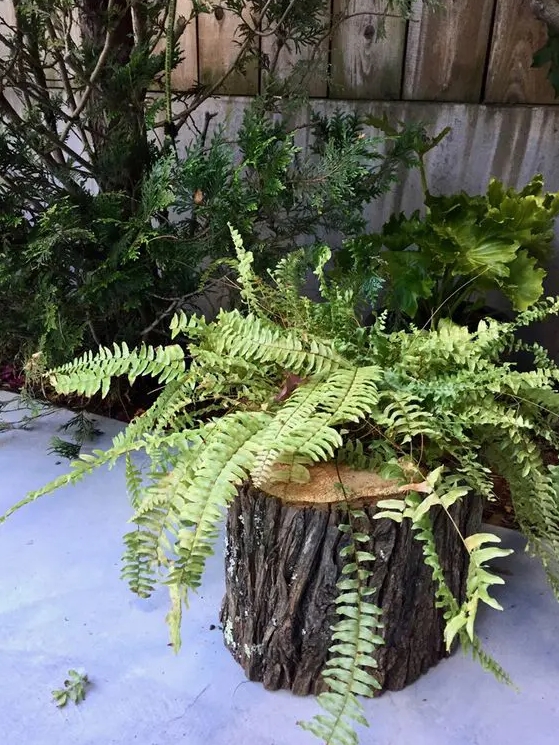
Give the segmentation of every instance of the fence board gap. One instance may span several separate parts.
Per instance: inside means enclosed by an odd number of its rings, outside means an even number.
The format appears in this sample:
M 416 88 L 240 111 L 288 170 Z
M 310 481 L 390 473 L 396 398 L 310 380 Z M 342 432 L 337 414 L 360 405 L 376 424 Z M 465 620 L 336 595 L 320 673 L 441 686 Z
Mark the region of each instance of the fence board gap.
M 426 7 L 423 2 L 417 4 L 409 27 L 406 54 L 403 98 L 407 100 L 479 102 L 482 89 L 487 51 L 490 40 L 491 23 L 495 0 L 456 0 L 437 9 Z
M 485 103 L 518 103 L 541 104 L 557 103 L 552 87 L 546 79 L 547 70 L 531 68 L 533 54 L 546 42 L 546 29 L 544 24 L 536 19 L 530 7 L 530 0 L 498 0 L 486 88 Z
M 382 13 L 385 9 L 386 3 L 380 0 L 334 0 L 334 15 L 346 11 L 349 17 L 338 26 L 333 35 L 331 57 L 330 98 L 337 98 L 390 100 L 399 98 L 405 45 L 406 23 L 400 18 L 392 15 L 385 18 L 385 38 L 379 38 L 378 31 Z
M 238 34 L 238 17 L 233 12 L 217 6 L 212 13 L 201 13 L 198 18 L 198 45 L 200 72 L 200 82 L 205 85 L 214 85 L 233 65 L 239 54 L 241 40 Z M 233 71 L 216 91 L 216 93 L 230 95 L 256 95 L 258 91 L 258 63 L 255 57 L 254 61 L 250 61 L 245 72 Z

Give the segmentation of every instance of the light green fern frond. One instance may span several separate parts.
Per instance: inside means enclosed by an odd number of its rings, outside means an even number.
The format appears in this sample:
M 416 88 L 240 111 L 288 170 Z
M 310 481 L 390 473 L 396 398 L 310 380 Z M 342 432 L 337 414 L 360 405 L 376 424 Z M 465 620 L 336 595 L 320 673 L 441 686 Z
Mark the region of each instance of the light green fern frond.
M 298 455 L 308 462 L 333 459 L 337 451 L 343 444 L 343 439 L 335 426 L 350 422 L 357 422 L 371 413 L 378 400 L 377 382 L 382 378 L 378 367 L 371 367 L 337 370 L 327 375 L 318 375 L 299 387 L 279 409 L 268 427 L 263 430 L 261 440 L 261 449 L 251 476 L 257 485 L 265 482 L 269 477 L 272 466 L 287 455 Z
M 129 452 L 127 452 L 125 458 L 125 476 L 127 488 L 131 503 L 135 509 L 139 506 L 141 499 L 141 494 L 143 481 L 141 468 L 134 463 Z
M 239 232 L 228 223 L 237 258 L 237 265 L 236 267 L 238 276 L 237 281 L 241 288 L 241 296 L 250 311 L 256 311 L 258 306 L 258 301 L 255 286 L 255 275 L 253 269 L 253 256 L 252 252 L 245 250 L 243 244 L 242 238 Z
M 509 485 L 516 516 L 522 531 L 528 540 L 528 546 L 541 560 L 555 595 L 559 598 L 559 492 L 557 486 L 557 472 L 553 469 L 546 469 L 536 444 L 524 435 L 518 435 L 518 445 L 508 442 L 488 447 L 488 455 L 497 472 L 506 478 Z
M 427 477 L 426 481 L 431 487 L 429 495 L 422 497 L 416 492 L 407 493 L 405 500 L 384 500 L 378 503 L 379 510 L 375 515 L 375 519 L 388 518 L 400 523 L 404 519 L 411 519 L 415 539 L 422 544 L 425 564 L 431 568 L 436 588 L 436 605 L 442 609 L 446 624 L 445 637 L 447 649 L 451 649 L 454 639 L 458 637 L 464 650 L 470 650 L 482 664 L 500 680 L 511 683 L 508 675 L 490 656 L 483 652 L 474 628 L 479 603 L 483 602 L 496 609 L 502 609 L 488 593 L 488 588 L 495 584 L 502 584 L 502 579 L 488 571 L 485 564 L 492 559 L 508 556 L 512 551 L 490 545 L 501 541 L 494 534 L 477 534 L 469 536 L 461 536 L 464 546 L 470 557 L 465 600 L 461 606 L 448 587 L 437 550 L 430 509 L 436 507 L 444 509 L 452 520 L 448 511 L 456 502 L 466 496 L 469 490 L 461 486 L 456 476 L 441 479 L 443 468 L 438 468 Z
M 159 383 L 170 382 L 184 373 L 185 369 L 184 351 L 176 345 L 155 348 L 144 345 L 131 352 L 124 341 L 120 346 L 115 343 L 112 350 L 107 347 L 101 347 L 96 355 L 89 351 L 75 361 L 57 368 L 50 373 L 50 382 L 57 391 L 62 394 L 77 393 L 90 397 L 101 391 L 102 396 L 107 396 L 112 378 L 126 374 L 131 384 L 141 375 L 150 375 L 157 378 Z
M 218 525 L 226 507 L 236 494 L 236 487 L 246 480 L 254 464 L 259 445 L 260 432 L 269 423 L 269 416 L 263 412 L 238 412 L 226 416 L 214 423 L 208 434 L 196 460 L 191 482 L 184 485 L 180 480 L 172 498 L 177 508 L 182 527 L 176 548 L 177 558 L 167 580 L 171 584 L 175 584 L 188 588 L 195 589 L 199 586 L 207 557 L 212 553 Z
M 71 471 L 58 477 L 43 487 L 30 493 L 4 513 L 0 518 L 0 524 L 6 521 L 10 516 L 23 507 L 46 495 L 50 494 L 65 486 L 74 485 L 100 467 L 105 465 L 112 466 L 121 457 L 135 450 L 141 450 L 146 444 L 141 440 L 136 440 L 129 442 L 121 433 L 114 438 L 112 447 L 106 451 L 94 450 L 92 454 L 81 453 L 79 458 L 71 463 Z
M 339 528 L 349 536 L 349 544 L 340 552 L 347 561 L 342 570 L 342 576 L 337 585 L 339 594 L 336 600 L 338 621 L 333 628 L 331 656 L 322 675 L 328 683 L 330 690 L 318 696 L 318 703 L 325 709 L 326 715 L 317 715 L 311 722 L 301 725 L 330 745 L 356 745 L 358 739 L 351 722 L 367 726 L 362 707 L 356 696 L 371 697 L 380 686 L 377 680 L 369 671 L 377 666 L 375 652 L 384 642 L 379 633 L 382 629 L 381 610 L 367 599 L 376 590 L 367 586 L 372 572 L 366 566 L 375 560 L 373 555 L 359 548 L 359 544 L 368 542 L 369 537 L 355 531 L 354 524 L 363 514 L 360 510 L 348 508 L 349 524 Z
M 375 412 L 375 420 L 377 424 L 385 428 L 388 438 L 397 441 L 402 444 L 409 443 L 415 436 L 429 436 L 436 437 L 438 433 L 434 427 L 436 420 L 431 412 L 425 409 L 418 398 L 401 390 L 383 392 L 381 399 L 391 401 L 383 409 Z
M 336 612 L 339 620 L 333 627 L 331 655 L 322 674 L 330 690 L 319 695 L 317 700 L 326 713 L 315 716 L 310 722 L 300 723 L 303 728 L 311 732 L 327 745 L 357 745 L 358 739 L 353 723 L 368 726 L 358 696 L 372 697 L 381 686 L 370 671 L 377 667 L 375 652 L 384 642 L 380 632 L 383 626 L 380 609 L 368 599 L 376 590 L 368 586 L 371 572 L 368 568 L 375 557 L 361 548 L 360 544 L 369 543 L 369 537 L 356 531 L 356 522 L 364 515 L 363 511 L 348 507 L 348 524 L 341 525 L 340 529 L 348 536 L 349 543 L 340 551 L 345 563 L 342 569 L 342 576 L 337 585 Z
M 294 330 L 283 330 L 263 319 L 251 315 L 243 316 L 237 311 L 221 314 L 218 320 L 220 337 L 215 350 L 224 355 L 232 355 L 258 362 L 272 362 L 282 369 L 304 376 L 314 374 L 327 373 L 340 368 L 350 369 L 352 365 L 337 353 L 332 344 L 301 333 Z

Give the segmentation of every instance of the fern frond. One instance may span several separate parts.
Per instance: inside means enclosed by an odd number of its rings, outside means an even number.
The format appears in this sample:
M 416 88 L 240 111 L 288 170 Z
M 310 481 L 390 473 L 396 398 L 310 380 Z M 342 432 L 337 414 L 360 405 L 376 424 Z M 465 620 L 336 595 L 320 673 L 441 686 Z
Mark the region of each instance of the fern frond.
M 229 223 L 228 224 L 237 258 L 237 264 L 236 268 L 238 276 L 237 281 L 241 288 L 241 296 L 250 311 L 256 311 L 258 304 L 257 296 L 255 288 L 255 276 L 253 268 L 253 262 L 254 258 L 252 252 L 248 251 L 244 249 L 242 237 L 239 232 Z
M 174 315 L 170 323 L 171 338 L 174 339 L 178 334 L 183 334 L 191 338 L 204 337 L 210 328 L 203 316 L 197 316 L 194 314 L 187 316 L 183 310 Z
M 466 597 L 462 606 L 449 589 L 438 554 L 430 511 L 431 507 L 438 506 L 446 510 L 468 491 L 459 486 L 456 478 L 442 480 L 437 494 L 435 486 L 441 478 L 442 467 L 428 475 L 426 480 L 432 487 L 431 493 L 425 498 L 414 492 L 407 494 L 405 500 L 386 500 L 379 503 L 375 519 L 388 518 L 400 523 L 403 519 L 411 519 L 415 539 L 421 542 L 425 564 L 431 568 L 435 589 L 436 606 L 441 609 L 446 623 L 445 636 L 447 648 L 451 648 L 454 638 L 458 637 L 464 651 L 471 651 L 479 662 L 500 681 L 511 683 L 510 678 L 498 663 L 482 650 L 480 641 L 475 634 L 474 627 L 478 604 L 480 600 L 495 608 L 501 608 L 487 593 L 488 586 L 502 582 L 500 578 L 488 572 L 483 564 L 492 558 L 509 555 L 511 550 L 484 547 L 487 542 L 499 542 L 499 538 L 490 534 L 478 534 L 464 538 L 465 547 L 470 556 Z
M 125 456 L 125 476 L 127 488 L 131 503 L 134 509 L 138 507 L 141 501 L 141 490 L 143 481 L 141 468 L 133 463 L 130 453 L 128 452 Z
M 306 337 L 295 330 L 283 330 L 265 320 L 250 314 L 244 317 L 237 311 L 227 313 L 222 313 L 218 319 L 219 337 L 215 350 L 223 355 L 230 355 L 256 362 L 272 362 L 279 368 L 304 376 L 315 374 L 328 373 L 340 368 L 350 369 L 353 365 L 336 352 L 331 343 L 312 337 Z
M 121 578 L 126 581 L 131 591 L 142 598 L 149 598 L 154 590 L 156 580 L 152 568 L 152 562 L 149 553 L 145 547 L 145 533 L 139 528 L 124 535 L 123 539 L 125 546 L 125 552 L 123 556 L 123 568 L 121 572 Z
M 260 432 L 269 423 L 269 416 L 263 412 L 248 413 L 238 412 L 226 416 L 214 423 L 205 439 L 205 446 L 199 451 L 191 481 L 185 485 L 179 481 L 173 498 L 182 528 L 179 533 L 178 543 L 175 547 L 177 559 L 166 580 L 170 584 L 175 584 L 194 590 L 199 586 L 207 557 L 211 555 L 217 532 L 217 526 L 223 515 L 223 511 L 236 494 L 236 487 L 247 478 L 254 464 L 259 445 Z
M 81 454 L 79 458 L 71 463 L 72 470 L 68 473 L 62 475 L 37 490 L 30 493 L 4 513 L 0 518 L 0 524 L 6 521 L 10 516 L 23 507 L 65 486 L 74 485 L 103 465 L 112 465 L 121 457 L 134 450 L 141 450 L 146 444 L 141 440 L 129 442 L 121 435 L 117 435 L 113 440 L 113 446 L 106 451 L 94 450 L 92 454 Z
M 299 386 L 277 412 L 269 426 L 262 431 L 261 446 L 252 475 L 255 484 L 261 485 L 269 478 L 271 469 L 276 462 L 287 455 L 296 454 L 309 462 L 334 458 L 336 452 L 343 444 L 343 439 L 334 426 L 350 422 L 357 422 L 372 411 L 379 398 L 377 384 L 381 377 L 379 368 L 373 366 L 349 370 L 338 370 L 327 375 L 320 375 Z
M 369 671 L 377 666 L 375 652 L 384 642 L 379 633 L 383 625 L 380 619 L 382 610 L 367 599 L 376 591 L 367 585 L 372 573 L 366 566 L 375 560 L 373 555 L 359 548 L 358 544 L 370 539 L 354 530 L 354 523 L 363 514 L 358 510 L 348 507 L 349 524 L 341 525 L 340 529 L 349 537 L 349 544 L 340 552 L 346 561 L 342 569 L 342 576 L 337 585 L 336 612 L 339 620 L 333 627 L 331 655 L 322 674 L 330 690 L 319 695 L 317 701 L 326 713 L 317 715 L 309 722 L 300 723 L 303 728 L 313 733 L 327 745 L 357 745 L 358 739 L 352 723 L 368 726 L 358 696 L 372 697 L 381 686 Z
M 420 435 L 436 437 L 439 433 L 434 427 L 436 420 L 431 412 L 424 408 L 420 399 L 401 390 L 383 392 L 382 397 L 391 401 L 383 409 L 375 412 L 374 417 L 377 424 L 386 428 L 388 438 L 403 444 L 410 442 L 413 438 Z
M 516 516 L 523 533 L 527 538 L 529 549 L 541 560 L 554 593 L 559 600 L 559 498 L 557 472 L 554 467 L 546 469 L 536 444 L 524 436 L 518 436 L 518 447 L 508 442 L 509 453 L 505 447 L 492 447 L 489 451 L 489 456 L 495 465 L 496 470 L 508 480 Z
M 79 359 L 55 369 L 49 373 L 49 379 L 56 391 L 62 394 L 76 393 L 91 397 L 100 391 L 103 397 L 107 395 L 112 378 L 127 375 L 131 385 L 140 375 L 150 375 L 157 378 L 159 383 L 170 382 L 184 373 L 185 369 L 184 351 L 177 345 L 154 348 L 143 344 L 139 349 L 130 351 L 124 341 L 120 346 L 115 343 L 112 350 L 107 347 L 101 347 L 96 355 L 89 351 Z

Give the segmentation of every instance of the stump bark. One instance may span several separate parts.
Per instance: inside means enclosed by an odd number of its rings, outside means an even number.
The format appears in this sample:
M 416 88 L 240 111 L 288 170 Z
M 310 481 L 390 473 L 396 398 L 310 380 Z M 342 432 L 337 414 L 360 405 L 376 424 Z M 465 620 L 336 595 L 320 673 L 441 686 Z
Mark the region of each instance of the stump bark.
M 348 518 L 339 503 L 326 501 L 316 504 L 293 504 L 245 483 L 228 512 L 226 558 L 226 589 L 221 615 L 226 645 L 251 681 L 260 681 L 267 690 L 288 689 L 296 695 L 318 694 L 326 689 L 321 674 L 327 659 L 335 613 L 336 586 L 343 562 L 339 555 L 345 539 L 337 527 Z M 377 590 L 370 599 L 382 608 L 385 643 L 377 653 L 378 669 L 374 671 L 382 690 L 399 690 L 410 684 L 447 655 L 443 639 L 444 623 L 441 611 L 435 608 L 434 587 L 430 569 L 424 565 L 421 543 L 414 539 L 408 520 L 399 525 L 388 519 L 373 520 L 376 500 L 362 499 L 361 506 L 367 516 L 360 527 L 371 536 L 370 544 L 362 547 L 376 555 L 369 584 Z M 434 527 L 438 551 L 449 588 L 459 600 L 463 599 L 468 565 L 467 554 L 452 523 L 442 510 L 433 510 Z M 451 507 L 452 516 L 464 536 L 478 532 L 481 524 L 482 500 L 470 498 Z

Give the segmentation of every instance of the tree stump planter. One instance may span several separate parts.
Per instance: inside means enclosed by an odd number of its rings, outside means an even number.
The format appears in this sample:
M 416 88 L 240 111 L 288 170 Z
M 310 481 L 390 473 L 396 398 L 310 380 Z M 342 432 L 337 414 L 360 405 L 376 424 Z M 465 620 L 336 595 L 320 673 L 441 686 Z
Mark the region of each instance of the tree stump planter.
M 275 485 L 270 494 L 245 483 L 228 512 L 226 558 L 226 590 L 221 615 L 226 645 L 244 670 L 248 680 L 261 682 L 267 690 L 287 689 L 298 695 L 317 694 L 326 689 L 321 673 L 328 658 L 332 626 L 336 620 L 335 610 L 336 586 L 343 562 L 339 554 L 345 539 L 338 526 L 347 521 L 347 513 L 340 504 L 340 493 L 324 481 L 339 481 L 335 465 L 325 464 L 312 469 L 323 471 L 307 485 L 291 485 L 289 497 L 277 495 L 285 485 Z M 424 564 L 421 544 L 414 538 L 409 520 L 399 524 L 387 519 L 373 520 L 376 502 L 389 496 L 385 489 L 374 497 L 367 497 L 360 493 L 368 489 L 352 489 L 366 515 L 358 529 L 371 535 L 370 543 L 360 547 L 376 556 L 369 585 L 378 591 L 368 599 L 382 608 L 385 645 L 379 648 L 377 656 L 378 669 L 371 671 L 379 681 L 382 690 L 402 690 L 447 655 L 443 638 L 444 624 L 441 611 L 435 608 L 434 587 L 430 569 Z M 468 556 L 457 533 L 446 513 L 433 510 L 436 543 L 448 586 L 458 600 L 464 597 Z M 482 500 L 471 498 L 452 506 L 452 516 L 464 536 L 478 532 L 481 525 Z

